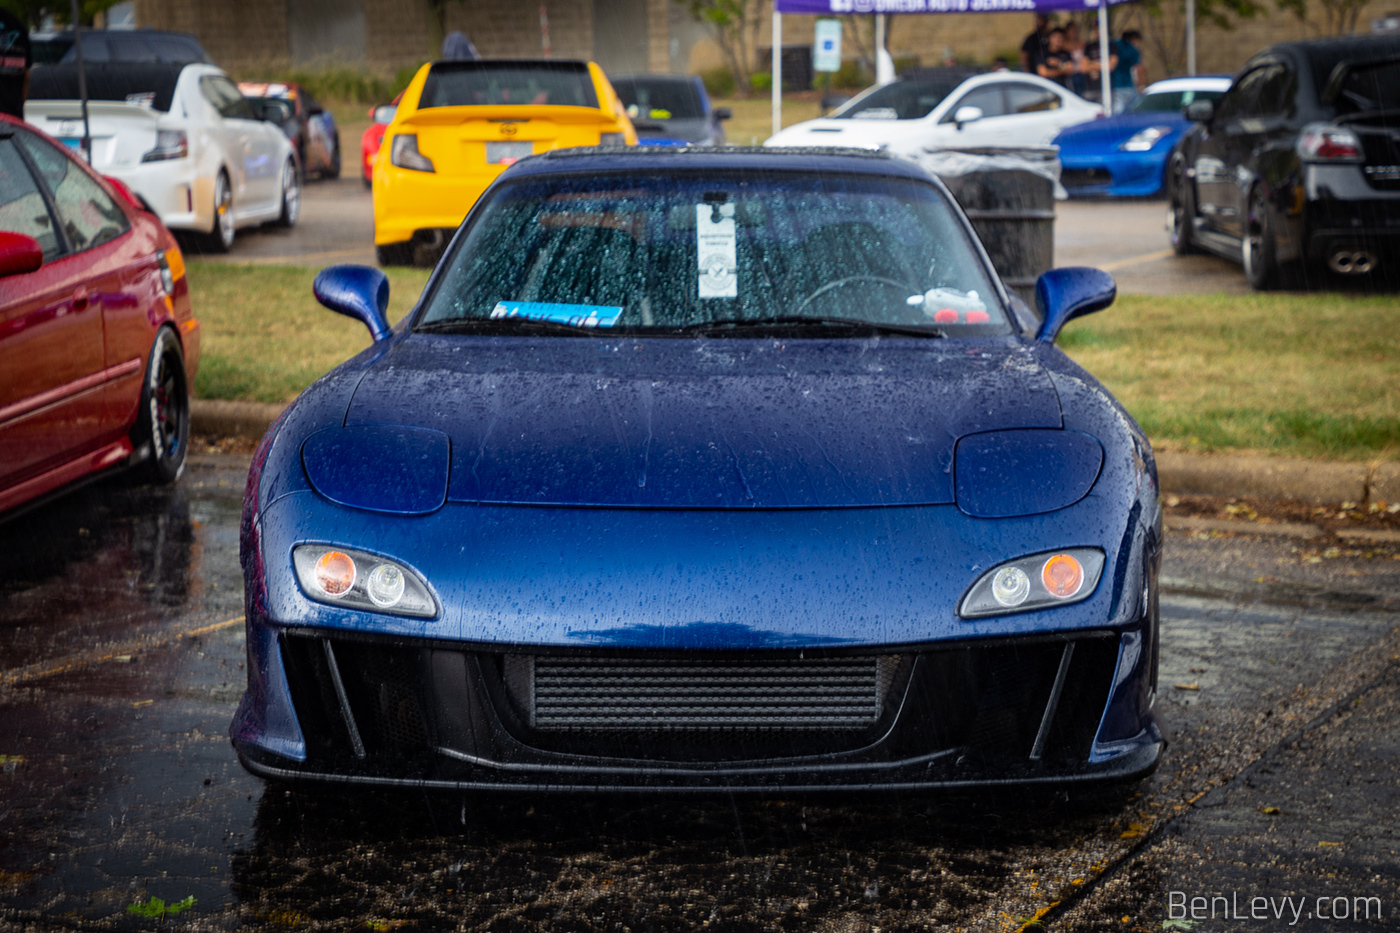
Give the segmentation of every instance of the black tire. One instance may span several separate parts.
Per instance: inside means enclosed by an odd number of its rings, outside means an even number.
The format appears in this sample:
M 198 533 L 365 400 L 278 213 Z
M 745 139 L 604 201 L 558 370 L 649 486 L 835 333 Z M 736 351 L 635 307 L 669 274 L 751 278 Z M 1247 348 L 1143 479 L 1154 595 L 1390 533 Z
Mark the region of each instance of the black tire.
M 375 249 L 377 263 L 381 266 L 410 266 L 414 265 L 415 250 L 412 241 L 397 243 L 376 245 Z
M 233 210 L 232 189 L 227 173 L 221 170 L 216 179 L 214 197 L 214 218 L 211 230 L 201 238 L 205 252 L 226 253 L 230 251 L 236 238 Z
M 329 164 L 323 171 L 322 177 L 328 179 L 335 179 L 340 177 L 342 169 L 342 163 L 340 141 L 338 133 L 333 137 L 334 151 Z
M 299 217 L 301 202 L 301 176 L 293 160 L 289 159 L 284 166 L 282 182 L 281 203 L 281 212 L 278 218 L 273 222 L 274 226 L 288 228 L 294 227 Z
M 1168 210 L 1167 227 L 1172 248 L 1175 254 L 1180 256 L 1191 255 L 1200 252 L 1192 237 L 1196 208 L 1194 189 L 1190 180 L 1186 176 L 1183 163 L 1178 159 L 1171 164 L 1167 181 L 1168 195 Z
M 189 446 L 190 414 L 189 393 L 181 345 L 170 328 L 162 328 L 157 334 L 149 355 L 144 377 L 137 420 L 131 436 L 138 453 L 145 451 L 146 456 L 137 470 L 138 477 L 145 481 L 167 484 L 177 481 L 185 466 Z
M 1259 291 L 1273 290 L 1281 287 L 1283 276 L 1277 260 L 1277 247 L 1270 210 L 1262 188 L 1257 186 L 1250 191 L 1244 223 L 1244 235 L 1241 242 L 1242 261 L 1246 277 L 1252 289 Z

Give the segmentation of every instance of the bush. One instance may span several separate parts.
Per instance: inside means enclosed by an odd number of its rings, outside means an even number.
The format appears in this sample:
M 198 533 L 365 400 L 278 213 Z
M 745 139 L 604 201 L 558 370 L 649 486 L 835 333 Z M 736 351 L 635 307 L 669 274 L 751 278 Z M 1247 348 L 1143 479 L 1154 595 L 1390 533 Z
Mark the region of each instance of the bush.
M 370 104 L 387 103 L 406 87 L 421 66 L 399 69 L 391 80 L 364 69 L 344 66 L 326 66 L 315 68 L 273 69 L 260 69 L 251 74 L 238 75 L 241 80 L 295 83 L 302 85 L 312 96 L 325 100 Z
M 736 89 L 736 84 L 732 74 L 727 67 L 717 67 L 701 73 L 701 77 L 707 92 L 712 97 L 724 98 L 734 96 Z
M 859 89 L 864 88 L 872 84 L 874 79 L 854 60 L 844 60 L 837 72 L 832 73 L 831 84 L 832 88 L 847 89 Z
M 772 86 L 772 75 L 768 72 L 759 72 L 750 75 L 750 84 L 754 91 L 759 92 L 767 92 L 771 90 Z

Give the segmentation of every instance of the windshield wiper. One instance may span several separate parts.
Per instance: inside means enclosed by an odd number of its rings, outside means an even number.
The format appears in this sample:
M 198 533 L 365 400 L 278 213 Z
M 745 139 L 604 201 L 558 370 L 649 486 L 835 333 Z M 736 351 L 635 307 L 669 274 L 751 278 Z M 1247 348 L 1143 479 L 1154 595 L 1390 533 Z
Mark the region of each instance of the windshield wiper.
M 543 320 L 521 317 L 504 317 L 500 318 L 467 318 L 429 322 L 417 326 L 414 332 L 445 334 L 475 334 L 545 333 L 564 334 L 574 336 L 585 336 L 597 334 L 606 335 L 613 328 L 588 327 L 573 325 L 558 321 Z
M 905 325 L 836 317 L 821 317 L 802 315 L 782 315 L 762 318 L 730 318 L 698 323 L 677 328 L 682 332 L 704 333 L 798 325 L 857 329 L 880 333 L 887 333 L 930 338 L 940 338 L 948 336 L 943 330 L 935 327 L 909 324 Z

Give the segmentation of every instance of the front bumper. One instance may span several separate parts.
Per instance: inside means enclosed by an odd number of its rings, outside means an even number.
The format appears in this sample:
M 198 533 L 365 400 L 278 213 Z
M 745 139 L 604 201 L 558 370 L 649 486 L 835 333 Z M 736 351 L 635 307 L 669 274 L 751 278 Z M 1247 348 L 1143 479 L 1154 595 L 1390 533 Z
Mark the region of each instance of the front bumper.
M 710 655 L 722 663 L 764 662 L 821 663 L 821 658 L 871 658 L 881 651 L 891 674 L 877 718 L 865 727 L 845 729 L 649 730 L 645 727 L 586 732 L 533 727 L 528 686 L 510 683 L 524 656 L 495 648 L 285 629 L 273 641 L 305 744 L 301 757 L 280 754 L 234 727 L 234 744 L 246 769 L 268 778 L 455 788 L 591 791 L 655 791 L 740 789 L 806 791 L 864 788 L 905 788 L 1129 779 L 1154 769 L 1165 742 L 1153 706 L 1154 618 L 1128 630 L 954 644 L 850 653 L 785 653 Z M 545 657 L 585 665 L 658 654 L 614 653 Z
M 1061 183 L 1071 197 L 1115 196 L 1120 197 L 1147 197 L 1159 194 L 1163 189 L 1165 165 L 1172 147 L 1160 145 L 1150 151 L 1129 153 L 1116 150 L 1109 153 L 1061 153 Z

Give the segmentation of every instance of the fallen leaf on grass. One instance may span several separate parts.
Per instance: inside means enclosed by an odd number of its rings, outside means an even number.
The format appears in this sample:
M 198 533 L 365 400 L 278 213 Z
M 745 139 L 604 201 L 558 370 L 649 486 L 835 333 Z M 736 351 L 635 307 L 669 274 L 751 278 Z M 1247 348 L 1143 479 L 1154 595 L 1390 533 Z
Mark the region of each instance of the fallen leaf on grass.
M 1282 812 L 1280 808 L 1273 806 L 1264 806 L 1258 808 L 1260 812 L 1266 815 L 1281 815 Z
M 1175 689 L 1186 691 L 1198 691 L 1200 688 L 1198 682 L 1194 682 L 1190 683 L 1180 683 L 1174 684 Z

